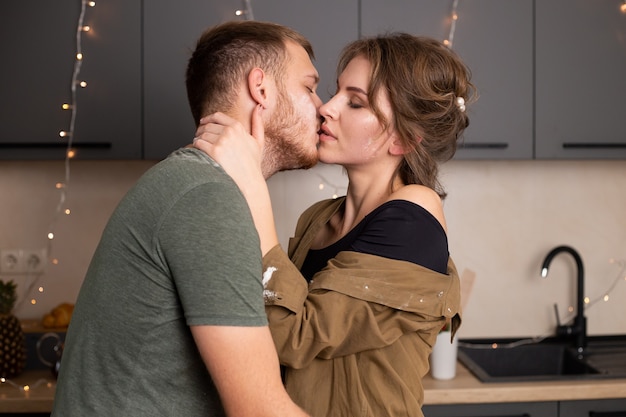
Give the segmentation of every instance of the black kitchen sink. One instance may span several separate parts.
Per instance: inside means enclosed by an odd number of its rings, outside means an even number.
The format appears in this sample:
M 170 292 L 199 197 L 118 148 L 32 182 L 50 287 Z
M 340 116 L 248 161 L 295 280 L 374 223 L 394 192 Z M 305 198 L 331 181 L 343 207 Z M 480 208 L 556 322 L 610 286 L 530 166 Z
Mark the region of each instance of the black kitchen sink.
M 522 343 L 518 340 L 460 340 L 458 358 L 481 382 L 514 382 L 527 381 L 626 378 L 626 337 L 618 336 L 607 337 L 589 337 L 588 346 L 581 356 L 571 344 L 557 339 L 546 339 L 536 343 Z

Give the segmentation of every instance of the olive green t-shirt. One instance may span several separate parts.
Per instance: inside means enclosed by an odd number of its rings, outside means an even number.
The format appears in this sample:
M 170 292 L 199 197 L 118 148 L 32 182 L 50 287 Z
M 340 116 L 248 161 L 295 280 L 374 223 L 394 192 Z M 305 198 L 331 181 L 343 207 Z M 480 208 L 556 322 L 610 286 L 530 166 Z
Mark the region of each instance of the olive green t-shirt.
M 218 395 L 191 335 L 189 325 L 267 326 L 262 297 L 260 244 L 247 204 L 233 180 L 204 153 L 194 149 L 180 149 L 150 169 L 126 195 L 110 218 L 91 262 L 79 295 L 67 336 L 52 415 L 60 417 L 84 416 L 223 416 L 223 411 Z

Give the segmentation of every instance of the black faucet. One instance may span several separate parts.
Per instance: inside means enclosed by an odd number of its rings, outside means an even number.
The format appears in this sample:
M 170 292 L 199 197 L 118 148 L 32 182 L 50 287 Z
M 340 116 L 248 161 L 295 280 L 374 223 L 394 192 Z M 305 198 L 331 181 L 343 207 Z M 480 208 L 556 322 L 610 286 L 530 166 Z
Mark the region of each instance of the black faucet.
M 579 355 L 582 355 L 587 345 L 587 331 L 586 318 L 584 315 L 584 272 L 582 259 L 576 250 L 568 246 L 558 246 L 549 252 L 543 262 L 541 274 L 543 278 L 547 277 L 548 272 L 548 268 L 553 258 L 558 254 L 562 252 L 566 252 L 573 256 L 577 265 L 577 312 L 572 325 L 560 325 L 559 319 L 557 314 L 557 335 L 562 336 L 575 336 L 576 346 Z

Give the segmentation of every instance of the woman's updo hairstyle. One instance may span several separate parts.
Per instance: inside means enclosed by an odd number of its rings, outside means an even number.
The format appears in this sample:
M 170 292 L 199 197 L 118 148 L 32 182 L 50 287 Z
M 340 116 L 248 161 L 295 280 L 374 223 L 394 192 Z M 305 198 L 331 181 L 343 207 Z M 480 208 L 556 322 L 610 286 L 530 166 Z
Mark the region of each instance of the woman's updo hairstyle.
M 371 64 L 370 84 L 368 94 L 372 109 L 385 128 L 393 128 L 398 134 L 406 152 L 397 172 L 404 184 L 420 184 L 432 188 L 443 198 L 446 194 L 438 180 L 438 164 L 454 157 L 460 136 L 469 123 L 466 106 L 475 100 L 475 88 L 470 80 L 472 74 L 456 53 L 435 39 L 400 33 L 393 33 L 357 40 L 345 47 L 338 62 L 338 75 L 342 72 L 352 59 L 359 56 L 366 58 Z M 393 120 L 386 120 L 376 101 L 380 90 L 387 92 L 391 104 Z

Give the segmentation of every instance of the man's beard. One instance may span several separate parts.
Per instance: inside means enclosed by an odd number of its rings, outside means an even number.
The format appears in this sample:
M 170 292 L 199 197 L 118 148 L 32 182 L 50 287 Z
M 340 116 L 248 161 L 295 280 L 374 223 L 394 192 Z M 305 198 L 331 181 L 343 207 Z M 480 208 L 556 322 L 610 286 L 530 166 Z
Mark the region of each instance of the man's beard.
M 308 149 L 301 137 L 307 133 L 306 126 L 295 112 L 293 103 L 287 94 L 281 92 L 276 109 L 265 127 L 265 146 L 263 152 L 264 164 L 268 172 L 264 173 L 267 178 L 276 172 L 297 169 L 307 169 L 312 167 L 319 161 L 316 148 Z

